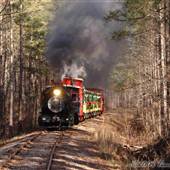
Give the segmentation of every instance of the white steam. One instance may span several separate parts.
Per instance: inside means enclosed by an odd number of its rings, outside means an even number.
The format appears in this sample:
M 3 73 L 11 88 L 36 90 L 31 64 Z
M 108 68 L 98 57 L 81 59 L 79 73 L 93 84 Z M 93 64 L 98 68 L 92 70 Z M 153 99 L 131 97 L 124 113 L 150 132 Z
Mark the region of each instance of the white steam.
M 61 78 L 63 79 L 64 77 L 68 77 L 81 78 L 85 78 L 87 74 L 84 66 L 79 66 L 75 63 L 74 63 L 70 65 L 68 65 L 64 63 L 63 73 Z

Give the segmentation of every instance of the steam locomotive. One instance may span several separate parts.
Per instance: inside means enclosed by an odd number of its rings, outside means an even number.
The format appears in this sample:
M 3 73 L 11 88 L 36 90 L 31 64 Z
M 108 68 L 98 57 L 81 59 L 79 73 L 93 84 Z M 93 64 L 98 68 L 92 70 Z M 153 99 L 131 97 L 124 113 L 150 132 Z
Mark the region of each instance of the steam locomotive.
M 38 120 L 39 125 L 43 127 L 50 128 L 56 128 L 69 127 L 82 121 L 88 118 L 103 114 L 104 108 L 104 98 L 103 91 L 99 89 L 94 89 L 84 88 L 83 81 L 82 79 L 78 79 L 67 77 L 65 77 L 62 81 L 60 85 L 57 85 L 49 86 L 42 92 L 41 101 L 41 111 Z

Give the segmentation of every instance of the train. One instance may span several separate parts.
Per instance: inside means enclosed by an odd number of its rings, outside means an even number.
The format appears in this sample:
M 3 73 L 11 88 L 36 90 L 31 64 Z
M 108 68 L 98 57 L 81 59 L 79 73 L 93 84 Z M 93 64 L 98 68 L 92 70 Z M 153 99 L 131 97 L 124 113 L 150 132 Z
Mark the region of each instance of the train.
M 91 88 L 85 88 L 84 84 L 84 80 L 79 78 L 65 77 L 64 77 L 62 81 L 58 84 L 54 84 L 46 87 L 42 92 L 41 99 L 41 110 L 38 118 L 38 122 L 40 127 L 51 128 L 55 128 L 70 127 L 78 124 L 86 119 L 94 117 L 98 115 L 101 115 L 104 111 L 104 95 L 103 90 L 99 89 Z

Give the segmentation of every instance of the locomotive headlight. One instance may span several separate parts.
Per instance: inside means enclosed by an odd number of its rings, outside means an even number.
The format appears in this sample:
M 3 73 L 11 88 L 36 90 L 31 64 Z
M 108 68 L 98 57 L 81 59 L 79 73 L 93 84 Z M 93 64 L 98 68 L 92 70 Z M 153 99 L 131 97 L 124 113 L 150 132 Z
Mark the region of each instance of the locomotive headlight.
M 46 117 L 42 117 L 42 120 L 45 121 L 46 119 Z
M 61 96 L 61 90 L 59 89 L 54 89 L 53 92 L 54 95 L 57 96 Z

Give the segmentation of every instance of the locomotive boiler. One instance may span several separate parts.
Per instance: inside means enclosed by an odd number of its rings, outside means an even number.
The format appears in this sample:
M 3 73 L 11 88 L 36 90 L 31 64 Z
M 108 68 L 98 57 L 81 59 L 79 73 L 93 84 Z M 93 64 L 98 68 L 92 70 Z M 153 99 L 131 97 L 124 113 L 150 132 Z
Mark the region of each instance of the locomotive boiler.
M 104 108 L 104 100 L 103 91 L 99 89 L 94 89 L 85 88 L 83 84 L 83 80 L 77 78 L 65 77 L 62 81 L 60 85 L 55 85 L 49 86 L 42 92 L 41 103 L 41 111 L 38 120 L 39 125 L 45 127 L 49 128 L 54 127 L 60 127 L 58 128 L 65 127 L 63 126 L 69 127 L 75 124 L 77 124 L 85 119 L 99 115 L 103 114 Z

